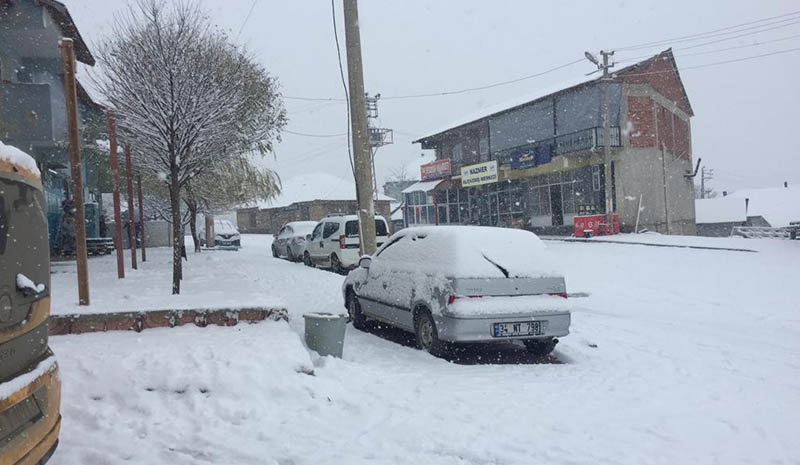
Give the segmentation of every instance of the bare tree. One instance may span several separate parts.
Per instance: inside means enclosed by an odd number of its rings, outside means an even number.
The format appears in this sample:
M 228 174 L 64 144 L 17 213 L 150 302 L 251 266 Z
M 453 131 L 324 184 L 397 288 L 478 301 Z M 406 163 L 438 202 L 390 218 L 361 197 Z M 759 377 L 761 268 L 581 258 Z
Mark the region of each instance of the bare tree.
M 155 0 L 140 0 L 125 13 L 117 18 L 111 35 L 100 47 L 99 60 L 103 74 L 96 79 L 97 86 L 118 116 L 118 127 L 122 136 L 132 143 L 137 168 L 145 175 L 163 182 L 167 189 L 173 226 L 181 224 L 181 195 L 185 186 L 208 170 L 224 167 L 226 161 L 251 151 L 263 153 L 270 151 L 287 119 L 276 81 L 244 52 L 232 44 L 227 36 L 212 26 L 195 3 L 179 2 L 167 6 Z M 173 294 L 180 294 L 182 228 L 173 227 Z
M 225 161 L 225 166 L 213 167 L 187 184 L 184 201 L 190 216 L 189 223 L 196 252 L 200 247 L 196 229 L 196 219 L 200 213 L 210 214 L 228 210 L 235 207 L 261 200 L 268 200 L 276 196 L 280 191 L 280 180 L 276 172 L 266 169 L 262 169 L 255 166 L 250 157 L 242 156 Z

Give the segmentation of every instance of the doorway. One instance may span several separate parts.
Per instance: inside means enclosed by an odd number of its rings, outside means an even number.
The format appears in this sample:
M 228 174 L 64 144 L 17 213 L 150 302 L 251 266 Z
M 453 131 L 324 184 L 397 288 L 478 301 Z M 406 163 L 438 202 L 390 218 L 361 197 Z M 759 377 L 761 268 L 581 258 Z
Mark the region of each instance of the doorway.
M 552 219 L 552 226 L 562 226 L 563 224 L 562 188 L 561 185 L 556 184 L 550 186 L 550 200 Z

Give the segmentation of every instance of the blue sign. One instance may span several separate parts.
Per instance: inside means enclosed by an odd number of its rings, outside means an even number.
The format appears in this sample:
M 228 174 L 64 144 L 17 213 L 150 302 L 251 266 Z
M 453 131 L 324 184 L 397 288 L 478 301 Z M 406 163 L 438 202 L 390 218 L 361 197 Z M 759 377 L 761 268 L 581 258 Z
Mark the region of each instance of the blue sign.
M 511 168 L 516 170 L 520 169 L 524 169 L 548 163 L 552 160 L 552 145 L 548 144 L 542 144 L 534 148 L 532 147 L 528 147 L 514 151 L 511 155 L 510 162 Z

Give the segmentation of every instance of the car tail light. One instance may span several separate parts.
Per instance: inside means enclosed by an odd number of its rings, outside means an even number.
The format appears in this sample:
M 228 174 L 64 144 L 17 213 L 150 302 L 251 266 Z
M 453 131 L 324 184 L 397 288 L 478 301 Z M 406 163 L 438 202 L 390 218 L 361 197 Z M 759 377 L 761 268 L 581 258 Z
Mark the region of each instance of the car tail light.
M 461 296 L 450 295 L 448 298 L 448 305 L 453 304 L 456 300 L 466 298 Z M 468 298 L 480 298 L 483 296 L 468 296 Z
M 548 295 L 555 296 L 556 296 L 564 298 L 568 298 L 568 294 L 565 292 L 560 292 L 558 293 L 551 293 Z
M 340 235 L 339 238 L 339 248 L 341 249 L 345 249 L 346 247 L 345 238 L 347 237 L 344 235 Z

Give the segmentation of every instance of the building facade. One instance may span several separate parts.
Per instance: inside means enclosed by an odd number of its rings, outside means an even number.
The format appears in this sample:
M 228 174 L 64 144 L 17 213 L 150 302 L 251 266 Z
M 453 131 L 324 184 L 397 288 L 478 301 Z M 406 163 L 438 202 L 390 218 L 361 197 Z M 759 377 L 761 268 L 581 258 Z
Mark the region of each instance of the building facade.
M 358 210 L 356 200 L 310 200 L 293 203 L 287 206 L 271 208 L 261 208 L 257 207 L 238 209 L 236 213 L 237 217 L 237 228 L 243 233 L 276 234 L 284 224 L 294 221 L 318 221 L 329 215 L 336 214 L 355 214 Z M 382 216 L 389 222 L 391 217 L 390 200 L 378 200 L 374 203 L 376 215 Z
M 623 231 L 632 231 L 637 223 L 639 228 L 674 234 L 695 234 L 690 118 L 694 115 L 670 49 L 651 58 L 614 72 L 611 80 L 585 79 L 554 92 L 533 95 L 513 104 L 452 125 L 415 141 L 425 149 L 434 149 L 438 165 L 447 159 L 448 167 L 444 173 L 441 166 L 423 168 L 423 181 L 403 190 L 405 224 L 477 224 L 528 228 L 541 233 L 564 234 L 572 232 L 574 217 L 605 213 L 604 135 L 603 128 L 604 111 L 603 86 L 607 88 L 610 131 L 612 202 Z
M 0 97 L 0 138 L 4 143 L 15 146 L 34 157 L 40 169 L 46 196 L 51 251 L 57 249 L 63 213 L 62 203 L 69 195 L 70 164 L 68 152 L 66 110 L 61 52 L 58 45 L 62 36 L 73 39 L 77 61 L 92 67 L 95 61 L 63 3 L 53 0 L 0 0 Z M 97 237 L 99 233 L 99 207 L 98 172 L 84 160 L 82 170 L 88 237 Z M 78 83 L 78 110 L 82 126 L 88 118 L 102 118 L 102 108 L 93 101 L 83 87 Z

